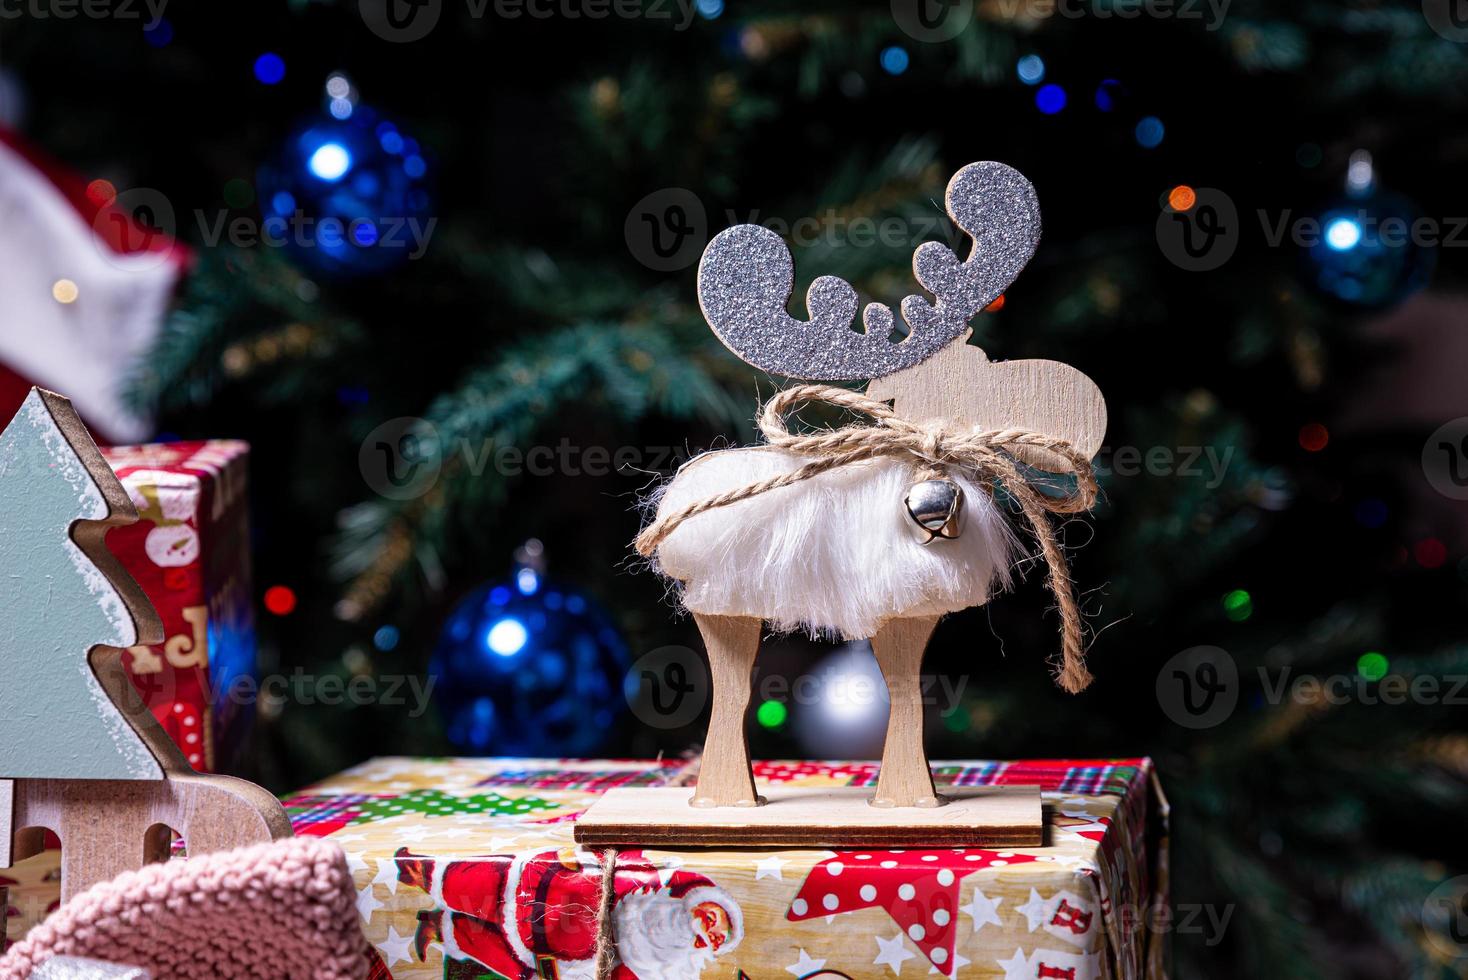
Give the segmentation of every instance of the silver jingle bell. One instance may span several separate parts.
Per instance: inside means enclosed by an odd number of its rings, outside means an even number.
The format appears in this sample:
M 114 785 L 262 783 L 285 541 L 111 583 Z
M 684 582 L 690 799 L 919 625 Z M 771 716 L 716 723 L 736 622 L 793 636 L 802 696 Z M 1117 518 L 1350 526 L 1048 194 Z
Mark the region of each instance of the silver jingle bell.
M 904 507 L 921 544 L 927 545 L 938 539 L 955 539 L 960 535 L 963 512 L 963 492 L 959 485 L 949 479 L 931 479 L 916 483 L 909 488 L 904 499 Z

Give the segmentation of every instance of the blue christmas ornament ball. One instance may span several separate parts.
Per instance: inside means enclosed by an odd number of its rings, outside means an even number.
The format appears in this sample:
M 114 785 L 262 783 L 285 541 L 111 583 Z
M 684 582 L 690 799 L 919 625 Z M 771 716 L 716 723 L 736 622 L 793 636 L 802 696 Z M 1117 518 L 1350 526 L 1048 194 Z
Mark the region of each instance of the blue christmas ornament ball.
M 299 263 L 318 273 L 342 276 L 378 273 L 423 255 L 431 239 L 429 165 L 420 143 L 369 107 L 337 99 L 331 112 L 307 124 L 289 138 L 274 161 L 262 167 L 257 175 L 264 235 L 288 249 Z
M 627 647 L 606 614 L 585 597 L 544 580 L 535 570 L 522 567 L 510 581 L 486 584 L 472 591 L 453 608 L 436 645 L 428 671 L 435 680 L 434 694 L 449 740 L 461 751 L 474 754 L 557 757 L 594 755 L 605 743 L 620 715 L 622 680 L 628 665 Z
M 1435 264 L 1436 225 L 1422 225 L 1417 208 L 1400 195 L 1377 191 L 1368 196 L 1342 199 L 1323 210 L 1319 218 L 1320 234 L 1305 251 L 1307 277 L 1315 288 L 1333 299 L 1355 307 L 1382 308 L 1394 305 L 1428 283 Z

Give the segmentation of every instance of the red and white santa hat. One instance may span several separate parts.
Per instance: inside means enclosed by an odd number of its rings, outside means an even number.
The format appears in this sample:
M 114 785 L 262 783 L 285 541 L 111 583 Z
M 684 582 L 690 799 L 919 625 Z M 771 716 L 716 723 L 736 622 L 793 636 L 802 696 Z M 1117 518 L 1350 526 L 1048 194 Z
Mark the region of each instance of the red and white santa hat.
M 121 193 L 105 181 L 89 181 L 59 165 L 0 124 L 0 417 L 8 418 L 35 383 L 67 393 L 89 425 L 105 441 L 136 441 L 151 434 L 151 421 L 134 410 L 123 397 L 126 381 L 157 338 L 175 287 L 190 260 L 190 253 L 167 234 L 140 225 L 128 207 L 150 205 L 150 211 L 168 210 L 166 199 L 156 190 L 132 189 Z M 156 216 L 165 226 L 171 223 L 165 214 Z

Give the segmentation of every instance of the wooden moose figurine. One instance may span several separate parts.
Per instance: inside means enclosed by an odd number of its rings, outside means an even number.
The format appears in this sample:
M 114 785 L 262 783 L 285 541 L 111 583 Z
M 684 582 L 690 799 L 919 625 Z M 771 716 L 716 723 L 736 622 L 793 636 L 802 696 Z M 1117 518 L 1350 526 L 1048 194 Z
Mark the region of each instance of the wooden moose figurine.
M 872 805 L 896 808 L 940 806 L 922 743 L 920 672 L 924 648 L 941 615 L 982 603 L 1008 582 L 1013 538 L 992 491 L 997 483 L 1020 508 L 1041 545 L 1064 620 L 1065 654 L 1057 676 L 1062 686 L 1077 691 L 1090 681 L 1083 664 L 1080 619 L 1048 513 L 1088 509 L 1096 492 L 1089 462 L 1100 446 L 1107 420 L 1098 386 L 1072 367 L 1049 360 L 994 362 L 969 341 L 969 320 L 1002 294 L 1030 259 L 1041 235 L 1038 203 L 1030 182 L 1008 166 L 987 161 L 966 166 L 949 181 L 945 205 L 954 222 L 974 240 L 966 260 L 934 241 L 914 252 L 914 275 L 935 299 L 911 295 L 900 304 L 908 335 L 894 342 L 892 310 L 876 303 L 865 307 L 862 332 L 853 328 L 858 294 L 836 277 L 817 278 L 807 290 L 808 322 L 787 313 L 794 282 L 793 259 L 779 235 L 756 225 L 733 226 L 710 241 L 699 269 L 701 309 L 715 334 L 740 358 L 775 375 L 824 381 L 871 379 L 865 394 L 817 384 L 787 389 L 766 405 L 760 424 L 769 445 L 707 453 L 682 468 L 660 500 L 656 518 L 639 539 L 638 548 L 680 585 L 682 604 L 693 614 L 709 651 L 715 704 L 692 805 L 718 808 L 759 806 L 748 758 L 745 715 L 763 625 L 869 639 L 889 689 L 891 707 L 882 764 Z M 795 436 L 786 430 L 781 417 L 798 403 L 820 400 L 873 417 L 876 423 Z M 1031 470 L 1075 476 L 1078 488 L 1070 494 L 1043 494 L 1030 483 Z
M 190 854 L 225 849 L 290 836 L 291 827 L 281 806 L 268 792 L 242 779 L 195 774 L 126 677 L 121 660 L 124 647 L 163 641 L 162 623 L 144 594 L 103 543 L 108 528 L 137 521 L 136 509 L 66 398 L 34 388 L 0 438 L 0 733 L 0 868 L 41 851 L 47 829 L 58 834 L 62 847 L 61 889 L 63 901 L 95 883 L 168 856 L 173 831 L 180 833 Z

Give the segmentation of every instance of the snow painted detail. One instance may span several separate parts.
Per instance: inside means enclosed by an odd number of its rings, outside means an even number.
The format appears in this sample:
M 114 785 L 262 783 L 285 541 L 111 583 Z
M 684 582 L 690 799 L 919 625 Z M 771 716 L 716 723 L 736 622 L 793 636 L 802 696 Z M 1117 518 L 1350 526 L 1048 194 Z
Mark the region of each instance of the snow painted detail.
M 76 520 L 99 520 L 108 517 L 107 500 L 38 393 L 33 391 L 0 438 L 0 662 L 5 665 L 5 682 L 0 684 L 0 717 L 6 718 L 9 738 L 0 748 L 0 778 L 160 779 L 163 774 L 155 758 L 97 680 L 88 661 L 90 650 L 97 645 L 125 647 L 136 642 L 136 628 L 119 592 L 70 537 L 71 527 Z

